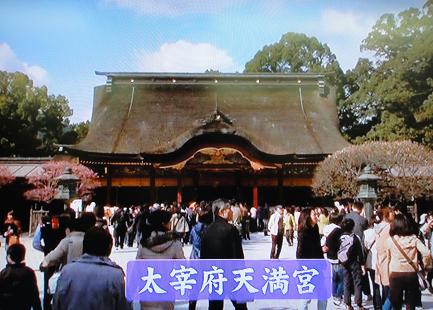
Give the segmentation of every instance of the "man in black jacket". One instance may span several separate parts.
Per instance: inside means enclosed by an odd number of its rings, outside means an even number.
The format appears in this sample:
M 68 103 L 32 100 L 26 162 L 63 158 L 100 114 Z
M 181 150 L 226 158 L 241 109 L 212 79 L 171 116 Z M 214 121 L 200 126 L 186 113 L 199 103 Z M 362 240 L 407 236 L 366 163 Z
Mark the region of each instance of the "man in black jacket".
M 215 210 L 215 222 L 211 223 L 202 237 L 200 259 L 243 259 L 244 255 L 242 247 L 240 235 L 236 227 L 227 222 L 231 221 L 232 213 L 230 204 L 220 200 L 215 200 L 212 206 L 212 210 Z M 224 301 L 216 300 L 209 300 L 209 310 L 223 309 Z M 247 309 L 246 303 L 238 303 L 235 301 L 232 302 L 236 309 L 242 310 Z
M 25 252 L 25 247 L 21 244 L 13 244 L 8 248 L 7 255 L 7 265 L 0 273 L 0 309 L 10 309 L 29 310 L 32 308 L 35 310 L 42 310 L 36 279 L 35 272 L 30 268 L 26 266 L 24 262 Z
M 359 201 L 357 201 L 352 204 L 352 211 L 349 213 L 345 215 L 344 219 L 352 219 L 354 222 L 354 228 L 353 233 L 355 233 L 361 240 L 363 243 L 364 237 L 364 232 L 368 227 L 368 220 L 363 216 L 361 214 L 363 210 L 363 203 Z

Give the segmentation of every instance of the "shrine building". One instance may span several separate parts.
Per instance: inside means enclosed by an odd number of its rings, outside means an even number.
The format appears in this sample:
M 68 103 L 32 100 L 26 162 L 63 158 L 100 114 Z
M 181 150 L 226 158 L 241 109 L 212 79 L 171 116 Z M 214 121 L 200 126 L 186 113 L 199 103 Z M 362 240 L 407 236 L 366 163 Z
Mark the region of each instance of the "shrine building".
M 312 198 L 311 187 L 314 168 L 327 156 L 349 145 L 339 132 L 335 88 L 325 82 L 325 76 L 320 74 L 220 74 L 95 72 L 106 77 L 106 84 L 95 87 L 92 117 L 88 134 L 80 143 L 63 147 L 65 151 L 99 174 L 101 186 L 96 192 L 97 203 L 115 205 L 154 202 L 183 202 L 229 198 L 255 205 L 266 203 L 303 204 Z

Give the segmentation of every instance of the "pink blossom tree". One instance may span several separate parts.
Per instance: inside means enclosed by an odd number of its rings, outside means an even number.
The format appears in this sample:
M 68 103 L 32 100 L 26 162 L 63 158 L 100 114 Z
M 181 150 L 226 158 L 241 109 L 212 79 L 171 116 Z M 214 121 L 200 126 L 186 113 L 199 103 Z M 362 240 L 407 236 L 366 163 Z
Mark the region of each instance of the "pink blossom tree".
M 383 197 L 401 197 L 409 199 L 425 196 L 433 196 L 433 150 L 414 142 L 408 141 L 382 142 L 375 141 L 365 143 L 361 145 L 352 145 L 331 155 L 318 165 L 315 172 L 312 185 L 314 193 L 318 196 L 331 196 L 337 198 L 355 197 L 358 193 L 358 185 L 356 180 L 364 166 L 369 165 L 373 168 L 374 173 L 380 177 L 379 186 L 379 195 Z
M 0 166 L 0 187 L 1 187 L 7 184 L 12 182 L 15 178 L 10 171 L 6 167 L 2 166 Z
M 40 170 L 28 177 L 27 178 L 28 183 L 34 186 L 34 188 L 25 192 L 24 195 L 26 199 L 43 202 L 47 202 L 53 199 L 56 193 L 59 182 L 56 178 L 63 174 L 66 168 L 71 168 L 73 174 L 77 176 L 80 180 L 77 186 L 78 196 L 85 192 L 90 191 L 99 186 L 97 180 L 98 177 L 96 173 L 90 169 L 82 165 L 65 161 L 53 161 L 45 164 L 40 167 Z

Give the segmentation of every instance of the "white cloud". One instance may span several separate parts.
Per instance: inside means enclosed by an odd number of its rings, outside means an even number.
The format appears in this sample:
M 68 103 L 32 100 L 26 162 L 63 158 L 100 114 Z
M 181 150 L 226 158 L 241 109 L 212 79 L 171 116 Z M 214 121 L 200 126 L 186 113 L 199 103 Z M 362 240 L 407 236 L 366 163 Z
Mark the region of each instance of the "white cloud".
M 31 65 L 19 59 L 11 48 L 7 43 L 0 43 L 0 70 L 12 72 L 19 71 L 24 73 L 30 77 L 36 86 L 46 85 L 48 81 L 48 74 L 46 70 L 40 66 L 36 65 Z
M 147 1 L 139 0 L 105 0 L 106 3 L 110 4 L 114 4 L 120 7 L 132 10 L 139 14 L 144 15 L 176 16 L 191 14 L 198 14 L 202 13 L 209 14 L 218 13 L 230 7 L 234 7 L 238 4 L 246 3 L 246 0 L 221 0 L 217 1 L 211 0 L 145 0 Z
M 375 21 L 375 18 L 370 17 L 350 11 L 340 11 L 333 9 L 327 9 L 322 12 L 321 19 L 322 25 L 322 29 L 326 34 L 344 36 L 349 36 L 359 38 L 359 37 L 364 38 L 368 33 L 371 29 Z
M 342 11 L 335 9 L 327 9 L 322 12 L 320 21 L 318 25 L 319 33 L 323 36 L 333 52 L 335 53 L 343 71 L 353 68 L 360 57 L 372 56 L 365 52 L 360 52 L 360 47 L 363 39 L 365 39 L 372 28 L 377 18 L 375 15 L 368 15 L 362 12 L 346 11 Z
M 224 50 L 218 48 L 208 43 L 192 43 L 184 40 L 180 40 L 174 43 L 164 43 L 157 52 L 142 51 L 138 53 L 138 66 L 141 71 L 152 72 L 203 72 L 208 69 L 218 70 L 221 72 L 234 72 L 236 67 L 231 56 Z

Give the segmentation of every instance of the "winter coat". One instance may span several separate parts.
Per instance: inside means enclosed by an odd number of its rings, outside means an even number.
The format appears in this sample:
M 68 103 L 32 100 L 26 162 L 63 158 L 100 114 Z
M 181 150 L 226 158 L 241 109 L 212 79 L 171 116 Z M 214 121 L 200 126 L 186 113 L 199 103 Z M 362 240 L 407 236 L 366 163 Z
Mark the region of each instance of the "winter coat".
M 338 264 L 339 263 L 338 258 L 337 256 L 340 245 L 340 238 L 343 232 L 340 227 L 334 224 L 326 225 L 325 229 L 330 226 L 333 225 L 334 229 L 330 232 L 326 238 L 325 244 L 328 249 L 327 254 L 327 258 L 330 262 L 334 264 Z
M 368 228 L 364 233 L 364 246 L 366 257 L 366 262 L 365 266 L 368 270 L 369 269 L 375 270 L 377 264 L 377 260 L 376 237 L 376 232 L 374 228 Z
M 107 257 L 102 257 L 84 254 L 77 260 L 65 266 L 62 271 L 57 283 L 57 287 L 53 302 L 53 310 L 73 310 L 77 309 L 84 310 L 97 310 L 101 309 L 108 310 L 112 309 L 115 310 L 131 309 L 125 298 L 125 276 L 122 268 L 113 262 Z
M 192 249 L 190 257 L 192 259 L 196 259 L 200 258 L 201 246 L 202 238 L 208 226 L 200 222 L 198 222 L 192 229 L 190 235 L 190 244 L 192 245 Z
M 175 237 L 171 232 L 163 233 L 165 232 L 155 232 L 155 230 L 147 240 L 143 241 L 144 244 L 140 244 L 136 257 L 138 259 L 184 259 L 185 257 L 183 252 L 182 245 Z
M 385 286 L 389 286 L 389 265 L 387 253 L 387 248 L 386 244 L 388 239 L 390 239 L 390 223 L 382 222 L 375 226 L 376 236 L 376 248 L 377 254 L 375 280 L 376 283 Z
M 317 224 L 313 227 L 298 232 L 298 241 L 296 255 L 296 259 L 322 259 L 324 258 L 321 246 L 320 239 L 319 231 Z
M 35 273 L 32 269 L 28 267 L 23 263 L 19 264 L 7 264 L 5 268 L 0 273 L 0 309 L 4 309 L 25 310 L 33 308 L 35 310 L 40 310 L 41 306 Z
M 139 259 L 184 259 L 185 257 L 183 252 L 182 245 L 180 241 L 176 240 L 174 234 L 170 232 L 159 232 L 153 231 L 150 237 L 142 242 L 139 247 L 136 258 Z M 141 302 L 141 309 L 160 309 L 169 310 L 174 309 L 174 303 L 170 302 Z
M 223 218 L 216 216 L 215 222 L 209 225 L 202 239 L 200 258 L 205 259 L 243 259 L 244 255 L 240 236 L 236 227 L 229 223 Z
M 408 236 L 399 236 L 395 235 L 397 236 L 392 236 L 413 263 L 418 267 L 418 261 L 417 256 L 419 251 L 421 254 L 424 266 L 431 267 L 431 258 L 429 249 L 414 235 Z M 415 272 L 414 268 L 410 265 L 404 256 L 394 243 L 390 237 L 386 242 L 385 246 L 387 250 L 387 258 L 389 262 L 389 273 L 396 272 Z
M 83 246 L 84 232 L 76 231 L 72 231 L 67 237 L 63 238 L 55 249 L 46 255 L 43 261 L 43 266 L 54 266 L 65 265 L 80 257 L 83 253 Z

